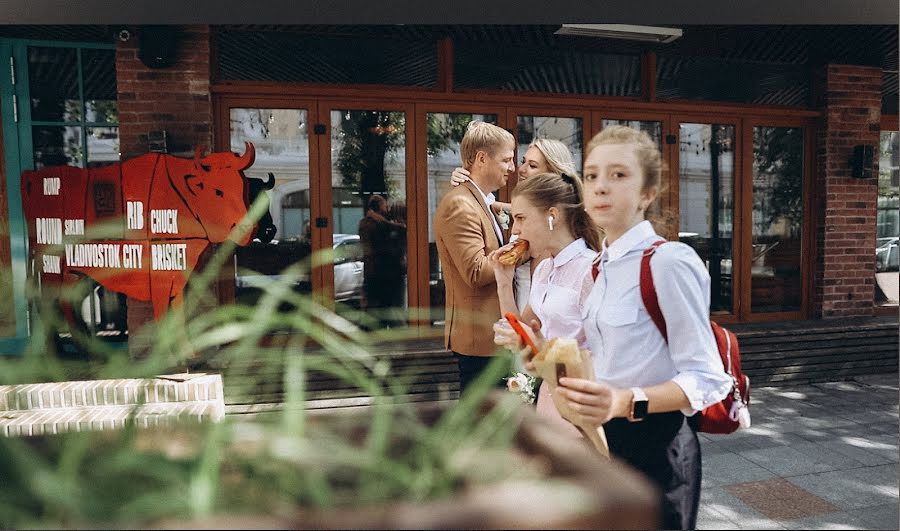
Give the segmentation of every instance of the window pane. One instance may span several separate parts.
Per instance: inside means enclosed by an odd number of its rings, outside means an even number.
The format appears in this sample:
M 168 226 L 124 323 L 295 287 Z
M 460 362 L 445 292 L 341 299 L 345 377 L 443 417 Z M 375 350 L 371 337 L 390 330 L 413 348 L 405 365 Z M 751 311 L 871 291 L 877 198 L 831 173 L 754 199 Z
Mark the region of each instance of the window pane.
M 32 138 L 35 170 L 50 166 L 67 165 L 83 167 L 83 152 L 80 127 L 32 127 Z
M 459 147 L 467 126 L 473 120 L 479 120 L 493 124 L 497 123 L 497 115 L 460 114 L 456 113 L 428 113 L 426 117 L 427 135 L 427 166 L 429 245 L 429 284 L 431 315 L 430 320 L 433 325 L 444 325 L 445 291 L 442 272 L 438 254 L 434 232 L 434 216 L 438 205 L 443 197 L 451 189 L 450 176 L 454 168 L 461 166 L 461 161 Z
M 95 127 L 91 128 L 87 128 L 87 151 L 88 156 L 87 167 L 101 166 L 111 162 L 116 162 L 120 160 L 119 143 L 119 131 L 118 127 Z
M 35 121 L 78 122 L 82 117 L 79 90 L 77 54 L 76 49 L 48 47 L 28 47 L 29 84 L 31 111 L 31 119 Z
M 405 114 L 400 112 L 369 110 L 332 110 L 331 115 L 331 151 L 334 233 L 334 295 L 336 301 L 363 309 L 369 317 L 388 327 L 405 326 L 408 321 L 406 259 L 407 244 L 406 229 L 406 143 Z
M 802 279 L 801 270 L 802 199 L 803 149 L 803 130 L 799 128 L 773 127 L 753 127 L 754 152 L 753 169 L 751 287 L 751 307 L 753 312 L 799 311 L 801 307 Z
M 706 263 L 711 277 L 711 311 L 733 312 L 732 293 L 733 227 L 734 203 L 734 152 L 735 130 L 732 125 L 700 124 L 680 124 L 679 174 L 680 222 L 679 240 L 691 246 Z
M 582 147 L 583 143 L 582 120 L 578 118 L 535 116 L 519 116 L 517 120 L 517 164 L 521 164 L 522 159 L 530 143 L 537 139 L 544 138 L 558 140 L 564 143 L 569 149 L 575 163 L 576 170 L 580 173 L 582 166 Z
M 115 50 L 108 50 L 82 49 L 82 61 L 85 107 L 85 120 L 90 123 L 118 123 L 115 60 Z
M 236 251 L 237 266 L 236 297 L 239 302 L 253 305 L 261 294 L 261 288 L 267 282 L 279 279 L 285 268 L 297 263 L 302 264 L 293 288 L 298 292 L 311 293 L 310 270 L 311 245 L 309 227 L 309 145 L 307 111 L 302 109 L 281 109 L 235 108 L 230 110 L 231 150 L 243 154 L 246 140 L 254 144 L 256 155 L 254 164 L 244 172 L 248 179 L 248 198 L 252 202 L 263 193 L 269 198 L 269 214 L 261 219 L 253 241 L 247 247 L 238 247 Z
M 900 257 L 898 253 L 898 237 L 900 237 L 900 134 L 896 131 L 884 131 L 881 133 L 877 211 L 876 248 L 875 252 L 876 264 L 875 303 L 881 305 L 897 305 L 900 298 Z
M 646 132 L 655 141 L 662 152 L 662 123 L 658 121 L 624 120 L 605 119 L 602 122 L 602 127 L 607 127 L 611 125 L 621 125 Z

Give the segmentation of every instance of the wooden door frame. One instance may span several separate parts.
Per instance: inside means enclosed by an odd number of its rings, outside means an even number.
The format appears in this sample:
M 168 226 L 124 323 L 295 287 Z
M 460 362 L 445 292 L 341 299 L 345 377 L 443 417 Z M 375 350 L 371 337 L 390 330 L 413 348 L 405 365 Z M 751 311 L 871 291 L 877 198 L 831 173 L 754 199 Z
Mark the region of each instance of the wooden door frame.
M 882 115 L 880 121 L 880 131 L 896 131 L 900 130 L 900 116 L 894 114 L 892 115 Z M 889 315 L 896 316 L 898 311 L 897 306 L 879 306 L 875 305 L 874 308 L 875 315 Z
M 742 190 L 744 194 L 742 202 L 742 215 L 752 219 L 753 141 L 753 127 L 778 127 L 799 128 L 803 129 L 803 185 L 802 194 L 803 208 L 801 240 L 801 309 L 796 311 L 753 313 L 751 296 L 752 280 L 750 276 L 752 263 L 742 259 L 742 265 L 745 269 L 743 276 L 747 281 L 743 287 L 742 306 L 739 316 L 742 322 L 779 321 L 801 320 L 811 318 L 813 307 L 811 297 L 814 293 L 814 270 L 816 261 L 815 234 L 814 189 L 815 139 L 816 120 L 791 117 L 757 117 L 743 119 L 743 152 L 749 154 L 742 163 Z M 745 248 L 742 252 L 751 253 L 752 237 L 752 223 L 746 223 L 742 228 L 742 238 Z
M 331 240 L 334 233 L 332 171 L 332 161 L 330 156 L 331 128 L 330 110 L 373 111 L 403 112 L 405 116 L 405 175 L 407 218 L 409 223 L 411 207 L 417 204 L 414 169 L 416 144 L 415 139 L 415 110 L 413 104 L 409 103 L 364 101 L 335 98 L 321 98 L 317 100 L 319 124 L 325 125 L 325 133 L 317 135 L 318 153 L 327 155 L 317 157 L 318 164 L 319 202 L 322 208 L 319 216 L 328 218 L 328 230 L 317 230 L 323 247 L 327 241 L 327 250 L 332 248 Z M 327 260 L 320 267 L 321 283 L 319 293 L 321 303 L 327 307 L 334 308 L 334 268 L 331 260 Z M 409 309 L 418 303 L 418 289 L 411 280 L 418 273 L 417 264 L 407 259 L 407 299 Z M 412 249 L 416 249 L 416 231 L 407 230 L 407 257 Z
M 213 139 L 215 151 L 230 151 L 231 132 L 230 127 L 230 108 L 304 109 L 307 113 L 308 124 L 316 123 L 317 115 L 315 99 L 278 96 L 238 96 L 230 95 L 214 98 L 213 109 L 214 131 Z M 217 282 L 218 297 L 221 303 L 233 303 L 236 297 L 235 280 L 235 267 L 233 262 L 229 261 L 221 268 Z M 317 178 L 318 170 L 313 165 L 318 158 L 318 143 L 313 132 L 309 132 L 308 137 L 310 189 Z M 313 293 L 316 293 L 316 286 L 322 286 L 321 271 L 314 268 L 309 271 Z M 310 192 L 310 222 L 315 217 L 315 213 L 321 209 L 320 199 Z M 311 231 L 311 244 L 313 252 L 321 248 L 322 240 L 317 231 Z
M 322 104 L 357 110 L 378 109 L 407 111 L 407 199 L 409 220 L 417 225 L 407 234 L 410 319 L 412 323 L 427 324 L 429 308 L 428 217 L 426 134 L 426 114 L 430 112 L 496 114 L 499 126 L 515 131 L 517 115 L 579 117 L 583 119 L 584 147 L 599 130 L 603 119 L 658 121 L 662 126 L 664 160 L 670 169 L 668 177 L 669 190 L 662 206 L 673 213 L 678 211 L 678 144 L 665 144 L 666 136 L 678 134 L 678 123 L 685 122 L 735 124 L 735 193 L 741 196 L 735 203 L 735 240 L 733 252 L 733 282 L 739 291 L 735 298 L 738 308 L 738 315 L 714 315 L 716 321 L 729 322 L 767 321 L 808 318 L 812 310 L 809 299 L 814 290 L 813 259 L 803 254 L 803 311 L 752 315 L 741 308 L 749 308 L 749 264 L 741 264 L 739 257 L 748 256 L 750 240 L 744 219 L 752 210 L 752 137 L 747 135 L 754 124 L 781 127 L 804 127 L 804 231 L 802 245 L 814 251 L 812 186 L 816 123 L 821 113 L 812 110 L 701 102 L 641 102 L 618 98 L 590 98 L 572 95 L 561 98 L 557 95 L 525 95 L 487 92 L 441 93 L 425 90 L 366 87 L 305 86 L 294 84 L 229 82 L 212 86 L 217 145 L 227 145 L 230 134 L 226 106 L 253 107 L 286 105 L 295 107 L 311 101 L 316 104 L 315 115 L 330 128 L 330 119 L 321 114 Z M 331 189 L 329 178 L 314 199 L 330 220 Z M 321 165 L 325 164 L 318 155 L 319 142 L 311 139 L 310 157 L 320 162 L 315 170 L 325 182 Z M 319 285 L 331 286 L 333 270 L 328 268 L 327 276 L 319 280 Z M 321 249 L 325 238 L 314 232 L 314 245 Z M 896 123 L 896 115 L 882 120 L 889 124 Z M 507 199 L 511 187 L 507 186 L 500 196 Z M 424 308 L 425 314 L 414 314 L 414 308 Z M 312 121 L 313 108 L 307 108 Z M 330 159 L 327 170 L 330 178 Z
M 419 311 L 411 321 L 426 335 L 431 327 L 430 322 L 431 307 L 429 282 L 430 278 L 429 262 L 428 203 L 427 125 L 427 114 L 433 113 L 497 115 L 497 126 L 507 128 L 508 118 L 506 106 L 499 105 L 493 108 L 484 104 L 441 103 L 428 101 L 415 104 L 416 137 L 415 142 L 416 149 L 415 172 L 415 192 L 417 199 L 415 204 L 416 234 L 416 260 L 418 303 Z

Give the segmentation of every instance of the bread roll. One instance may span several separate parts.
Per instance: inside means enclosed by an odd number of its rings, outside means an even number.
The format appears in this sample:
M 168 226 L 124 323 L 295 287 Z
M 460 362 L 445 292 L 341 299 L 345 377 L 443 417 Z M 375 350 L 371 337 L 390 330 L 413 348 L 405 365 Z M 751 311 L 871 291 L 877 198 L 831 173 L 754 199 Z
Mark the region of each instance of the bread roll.
M 516 265 L 522 257 L 529 247 L 529 241 L 520 238 L 515 241 L 511 249 L 501 254 L 497 260 L 502 264 L 508 266 Z

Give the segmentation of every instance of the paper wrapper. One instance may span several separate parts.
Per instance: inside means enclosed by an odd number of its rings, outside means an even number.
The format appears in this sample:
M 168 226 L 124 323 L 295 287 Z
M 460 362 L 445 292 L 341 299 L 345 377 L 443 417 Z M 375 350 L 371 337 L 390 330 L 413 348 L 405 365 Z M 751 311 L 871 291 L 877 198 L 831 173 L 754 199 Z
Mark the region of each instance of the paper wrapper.
M 577 342 L 570 338 L 555 338 L 548 341 L 540 352 L 534 357 L 533 362 L 538 376 L 548 383 L 551 396 L 555 406 L 562 417 L 577 427 L 582 433 L 596 448 L 601 455 L 609 458 L 609 450 L 604 430 L 602 426 L 595 428 L 589 425 L 580 425 L 575 421 L 579 417 L 568 406 L 566 401 L 556 392 L 558 378 L 566 376 L 570 377 L 590 380 L 594 380 L 593 364 L 590 352 L 579 348 Z

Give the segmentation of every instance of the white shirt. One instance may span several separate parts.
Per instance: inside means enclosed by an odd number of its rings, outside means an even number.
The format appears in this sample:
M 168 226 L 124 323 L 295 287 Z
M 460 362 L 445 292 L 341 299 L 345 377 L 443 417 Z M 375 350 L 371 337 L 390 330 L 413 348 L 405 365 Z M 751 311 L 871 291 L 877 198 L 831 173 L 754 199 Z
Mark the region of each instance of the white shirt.
M 473 180 L 469 179 L 472 184 L 481 195 L 484 201 L 493 224 L 499 243 L 503 246 L 503 238 L 501 230 L 495 216 L 490 207 L 496 200 L 494 194 L 490 193 L 486 195 L 484 193 Z
M 530 262 L 526 262 L 516 267 L 513 280 L 514 294 L 517 309 L 520 315 L 529 302 L 531 286 L 531 266 Z
M 689 416 L 723 399 L 733 383 L 724 370 L 709 323 L 710 279 L 707 269 L 692 248 L 680 242 L 666 243 L 657 249 L 651 261 L 651 270 L 660 307 L 667 326 L 668 344 L 644 308 L 640 292 L 640 264 L 643 251 L 660 238 L 647 220 L 632 228 L 607 248 L 605 239 L 600 257 L 600 272 L 589 296 L 584 314 L 584 327 L 598 380 L 617 388 L 646 387 L 672 380 L 683 390 L 690 402 L 690 408 L 681 411 Z
M 529 305 L 542 324 L 541 331 L 546 338 L 559 337 L 575 338 L 583 349 L 587 346 L 582 320 L 582 316 L 588 296 L 591 292 L 593 281 L 591 274 L 591 264 L 597 253 L 589 248 L 583 239 L 579 238 L 568 245 L 554 257 L 543 260 L 536 268 L 532 279 Z

